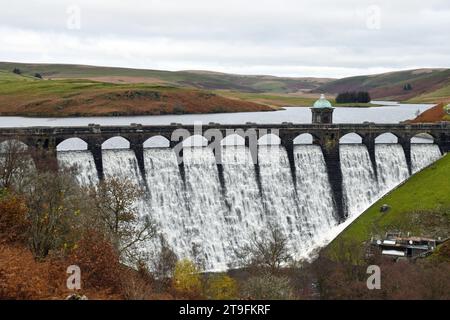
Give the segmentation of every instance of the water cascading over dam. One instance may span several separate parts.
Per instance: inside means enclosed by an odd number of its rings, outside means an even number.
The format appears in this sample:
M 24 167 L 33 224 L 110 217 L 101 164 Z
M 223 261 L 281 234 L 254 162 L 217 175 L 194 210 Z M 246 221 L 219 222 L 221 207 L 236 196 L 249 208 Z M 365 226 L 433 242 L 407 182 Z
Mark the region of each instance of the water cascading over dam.
M 258 147 L 259 170 L 255 169 L 249 150 L 243 146 L 227 146 L 222 149 L 222 182 L 212 149 L 205 147 L 194 147 L 184 148 L 184 181 L 181 175 L 175 154 L 171 148 L 153 148 L 144 150 L 145 180 L 142 176 L 134 153 L 129 150 L 103 150 L 103 168 L 105 177 L 126 177 L 145 190 L 145 194 L 136 205 L 143 214 L 149 214 L 158 224 L 160 232 L 179 258 L 195 258 L 203 262 L 205 270 L 224 270 L 234 263 L 235 249 L 251 241 L 252 237 L 267 229 L 271 223 L 280 228 L 287 235 L 289 248 L 295 258 L 305 258 L 314 250 L 327 243 L 340 221 L 333 204 L 333 198 L 322 149 L 315 145 L 296 145 L 294 149 L 295 169 L 295 183 L 291 170 L 286 149 L 277 145 Z M 376 172 L 373 167 L 367 148 L 361 144 L 343 144 L 340 148 L 341 171 L 343 178 L 344 203 L 349 217 L 356 217 L 386 193 L 409 177 L 408 167 L 402 147 L 397 144 L 377 144 L 375 149 L 376 159 Z M 62 164 L 78 167 L 78 180 L 82 185 L 95 184 L 98 180 L 91 151 L 58 151 L 58 161 Z M 437 145 L 431 144 L 412 145 L 411 152 L 413 172 L 417 172 L 442 156 Z

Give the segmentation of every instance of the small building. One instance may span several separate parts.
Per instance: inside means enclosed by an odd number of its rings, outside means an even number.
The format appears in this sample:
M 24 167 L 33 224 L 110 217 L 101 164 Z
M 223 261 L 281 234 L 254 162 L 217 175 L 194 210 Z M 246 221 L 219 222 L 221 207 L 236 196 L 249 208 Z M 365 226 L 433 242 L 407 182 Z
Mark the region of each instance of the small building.
M 420 257 L 426 256 L 434 251 L 438 245 L 444 242 L 440 239 L 434 239 L 422 237 L 402 237 L 400 233 L 388 233 L 384 239 L 372 239 L 370 245 L 371 249 L 371 253 L 373 253 L 374 249 L 384 256 L 395 258 L 401 258 L 414 259 Z
M 321 94 L 320 99 L 316 101 L 311 109 L 312 113 L 312 123 L 315 124 L 329 124 L 333 123 L 333 113 L 334 109 L 331 103 L 326 99 L 324 94 Z

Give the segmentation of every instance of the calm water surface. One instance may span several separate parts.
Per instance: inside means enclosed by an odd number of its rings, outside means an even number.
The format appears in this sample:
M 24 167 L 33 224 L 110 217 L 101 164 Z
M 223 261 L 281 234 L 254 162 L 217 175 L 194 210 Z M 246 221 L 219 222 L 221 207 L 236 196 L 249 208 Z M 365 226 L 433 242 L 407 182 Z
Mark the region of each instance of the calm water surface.
M 206 124 L 210 122 L 214 122 L 224 124 L 244 124 L 247 122 L 252 122 L 266 124 L 275 124 L 284 122 L 301 123 L 311 123 L 311 112 L 309 108 L 301 107 L 288 107 L 283 110 L 270 112 L 256 112 L 209 114 L 178 115 L 143 116 L 103 117 L 86 117 L 78 118 L 74 117 L 62 118 L 41 118 L 19 117 L 0 117 L 0 127 L 20 127 L 43 126 L 86 126 L 93 123 L 103 125 L 128 125 L 132 123 L 138 123 L 144 125 L 167 125 L 173 123 L 192 124 L 200 122 Z M 361 123 L 365 121 L 380 123 L 397 123 L 405 120 L 414 118 L 418 111 L 422 112 L 433 106 L 429 104 L 400 104 L 393 102 L 384 102 L 377 101 L 384 106 L 368 108 L 337 108 L 334 112 L 334 123 Z

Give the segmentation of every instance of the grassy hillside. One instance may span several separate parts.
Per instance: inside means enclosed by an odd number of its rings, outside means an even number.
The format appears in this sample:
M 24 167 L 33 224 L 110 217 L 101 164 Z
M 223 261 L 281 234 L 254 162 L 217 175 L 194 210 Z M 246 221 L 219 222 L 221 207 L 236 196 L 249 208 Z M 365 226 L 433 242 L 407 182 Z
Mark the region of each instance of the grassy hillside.
M 46 64 L 26 64 L 18 63 L 0 62 L 0 70 L 10 71 L 18 67 L 24 74 L 31 75 L 39 72 L 44 78 L 51 79 L 86 79 L 104 82 L 119 83 L 146 83 L 184 87 L 191 87 L 211 90 L 215 89 L 251 92 L 275 92 L 282 93 L 297 92 L 303 90 L 311 90 L 331 80 L 326 78 L 291 78 L 268 76 L 257 76 L 237 75 L 214 72 L 198 71 L 181 71 L 177 72 L 152 70 L 106 67 L 100 67 L 80 65 Z
M 419 96 L 426 95 L 450 84 L 450 69 L 419 69 L 415 70 L 411 70 L 387 73 L 376 75 L 350 77 L 326 83 L 315 90 L 319 92 L 336 93 L 347 91 L 356 91 L 360 90 L 369 91 L 373 99 L 381 99 L 405 101 Z M 408 83 L 412 85 L 412 90 L 404 90 L 403 86 Z M 428 100 L 428 102 L 438 102 L 437 94 Z M 442 92 L 441 97 L 449 97 L 450 94 Z
M 237 75 L 205 71 L 182 71 L 178 72 L 78 65 L 48 64 L 29 64 L 0 62 L 0 114 L 7 115 L 83 116 L 90 115 L 131 115 L 189 113 L 227 112 L 273 110 L 281 107 L 298 106 L 311 106 L 318 97 L 319 92 L 325 92 L 332 103 L 338 107 L 369 107 L 373 104 L 335 104 L 334 97 L 336 93 L 352 90 L 369 90 L 373 99 L 394 100 L 422 103 L 437 103 L 443 101 L 450 101 L 450 69 L 422 69 L 387 73 L 378 75 L 352 77 L 336 80 L 324 78 L 292 78 L 268 76 L 255 76 Z M 17 75 L 12 73 L 13 68 L 19 68 L 23 74 Z M 411 84 L 412 90 L 402 90 L 406 83 Z M 33 76 L 38 72 L 45 80 L 39 80 Z
M 155 115 L 162 114 L 205 113 L 255 111 L 269 111 L 274 109 L 268 106 L 247 101 L 226 98 L 213 93 L 194 89 L 163 86 L 152 84 L 118 84 L 76 79 L 67 80 L 41 80 L 28 76 L 21 76 L 8 72 L 0 72 L 0 115 L 53 116 L 57 117 L 64 116 L 93 116 L 116 115 Z
M 375 235 L 383 236 L 388 231 L 395 231 L 410 232 L 414 235 L 450 237 L 450 154 L 447 155 L 426 169 L 410 178 L 407 182 L 377 202 L 365 212 L 345 230 L 326 248 L 326 252 L 331 255 L 346 243 L 352 242 L 363 243 Z M 380 213 L 380 207 L 384 204 L 391 206 L 391 210 L 386 213 Z
M 264 93 L 252 93 L 223 90 L 216 90 L 215 92 L 220 95 L 231 98 L 263 104 L 271 106 L 275 108 L 280 107 L 302 106 L 309 107 L 318 99 L 318 95 L 309 93 L 297 94 Z M 336 107 L 367 107 L 376 106 L 376 104 L 366 103 L 345 103 L 337 104 L 333 96 L 327 96 L 327 99 Z
M 413 98 L 408 101 L 408 102 L 415 103 L 432 103 L 438 101 L 446 103 L 450 103 L 450 81 L 442 87 L 434 91 L 428 92 Z

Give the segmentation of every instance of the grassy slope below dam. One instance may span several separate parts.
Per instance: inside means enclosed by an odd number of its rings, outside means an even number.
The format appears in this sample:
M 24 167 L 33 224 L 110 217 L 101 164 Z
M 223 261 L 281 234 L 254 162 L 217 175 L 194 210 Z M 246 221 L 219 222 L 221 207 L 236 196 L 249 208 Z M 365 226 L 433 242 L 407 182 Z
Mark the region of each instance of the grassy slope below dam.
M 332 257 L 339 254 L 341 248 L 351 244 L 361 244 L 361 246 L 373 236 L 377 235 L 382 236 L 388 231 L 394 231 L 411 232 L 411 235 L 440 237 L 450 237 L 450 153 L 441 159 L 429 167 L 413 176 L 405 183 L 375 203 L 348 227 L 325 249 L 325 253 Z M 392 207 L 388 213 L 381 213 L 380 208 L 384 203 Z

